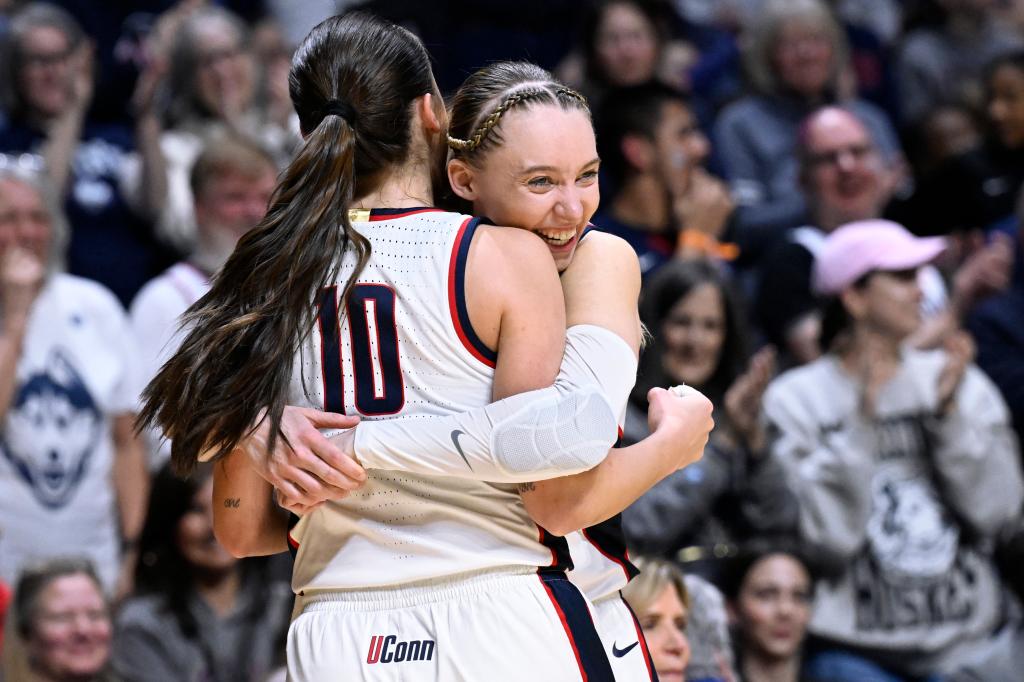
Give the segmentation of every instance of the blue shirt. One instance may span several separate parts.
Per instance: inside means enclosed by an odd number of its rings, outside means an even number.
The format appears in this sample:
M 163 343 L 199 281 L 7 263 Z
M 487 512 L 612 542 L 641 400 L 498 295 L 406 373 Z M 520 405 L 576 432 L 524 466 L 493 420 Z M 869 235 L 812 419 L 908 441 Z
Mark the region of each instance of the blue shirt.
M 87 123 L 84 127 L 79 145 L 74 156 L 67 186 L 65 208 L 71 231 L 66 257 L 68 272 L 105 284 L 126 306 L 143 284 L 162 270 L 167 259 L 162 258 L 149 226 L 130 210 L 120 190 L 120 169 L 134 148 L 133 136 L 126 127 L 111 125 L 92 125 Z M 0 128 L 0 152 L 11 154 L 26 153 L 39 154 L 46 139 L 44 134 L 16 121 L 10 121 Z

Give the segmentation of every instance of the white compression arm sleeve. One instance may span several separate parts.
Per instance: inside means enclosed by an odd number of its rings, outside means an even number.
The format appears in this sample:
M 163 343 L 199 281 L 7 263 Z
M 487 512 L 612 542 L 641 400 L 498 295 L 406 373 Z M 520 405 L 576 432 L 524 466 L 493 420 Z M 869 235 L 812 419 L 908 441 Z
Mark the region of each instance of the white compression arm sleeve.
M 510 483 L 540 480 L 582 472 L 600 463 L 617 440 L 618 421 L 636 377 L 637 358 L 627 343 L 609 330 L 591 325 L 575 325 L 567 331 L 565 354 L 554 386 L 521 394 L 464 413 L 438 416 L 415 416 L 361 423 L 356 430 L 355 453 L 364 467 Z

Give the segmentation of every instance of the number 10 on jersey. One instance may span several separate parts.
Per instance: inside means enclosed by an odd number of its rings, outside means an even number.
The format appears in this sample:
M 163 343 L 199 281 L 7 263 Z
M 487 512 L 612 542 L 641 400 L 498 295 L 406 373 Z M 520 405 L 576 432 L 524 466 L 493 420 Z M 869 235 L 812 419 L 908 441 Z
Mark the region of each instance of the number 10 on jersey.
M 404 406 L 404 386 L 401 369 L 396 321 L 396 294 L 392 288 L 383 284 L 357 284 L 352 287 L 346 309 L 346 319 L 348 328 L 356 411 L 367 416 L 378 416 L 396 414 Z M 322 289 L 318 315 L 318 325 L 321 341 L 321 365 L 324 388 L 324 410 L 345 414 L 345 372 L 341 339 L 343 328 L 339 321 L 338 289 L 336 285 Z

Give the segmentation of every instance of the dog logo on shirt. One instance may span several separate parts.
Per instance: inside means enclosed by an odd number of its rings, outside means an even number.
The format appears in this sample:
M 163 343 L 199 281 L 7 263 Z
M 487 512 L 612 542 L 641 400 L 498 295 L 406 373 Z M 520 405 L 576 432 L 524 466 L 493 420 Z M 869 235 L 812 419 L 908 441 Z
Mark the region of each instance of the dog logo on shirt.
M 31 375 L 18 386 L 0 436 L 0 448 L 19 476 L 30 488 L 36 498 L 45 508 L 56 509 L 66 505 L 83 478 L 99 438 L 102 420 L 98 407 L 81 377 L 60 350 L 54 352 L 43 370 Z
M 937 578 L 946 574 L 952 567 L 958 547 L 959 533 L 951 522 L 945 509 L 930 486 L 923 477 L 907 477 L 879 475 L 872 484 L 873 502 L 872 515 L 868 525 L 868 535 L 873 552 L 880 565 L 890 579 L 915 580 Z

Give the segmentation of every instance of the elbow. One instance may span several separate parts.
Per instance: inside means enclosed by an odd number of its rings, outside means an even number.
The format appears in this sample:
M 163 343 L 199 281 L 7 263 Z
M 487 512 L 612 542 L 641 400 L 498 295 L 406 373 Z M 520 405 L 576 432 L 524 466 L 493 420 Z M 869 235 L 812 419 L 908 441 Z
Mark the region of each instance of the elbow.
M 248 532 L 243 528 L 232 527 L 227 524 L 220 524 L 214 523 L 214 534 L 218 542 L 229 554 L 238 559 L 247 558 L 264 554 L 258 533 Z
M 563 537 L 587 526 L 581 523 L 573 523 L 571 519 L 562 518 L 554 518 L 536 522 L 544 529 L 551 534 L 559 537 Z
M 527 504 L 526 506 L 531 519 L 550 534 L 561 537 L 590 526 L 596 523 L 579 504 Z
M 536 521 L 542 528 L 552 535 L 559 537 L 563 537 L 588 526 L 590 524 L 580 523 L 575 523 L 571 520 L 563 518 L 555 518 L 542 522 Z

